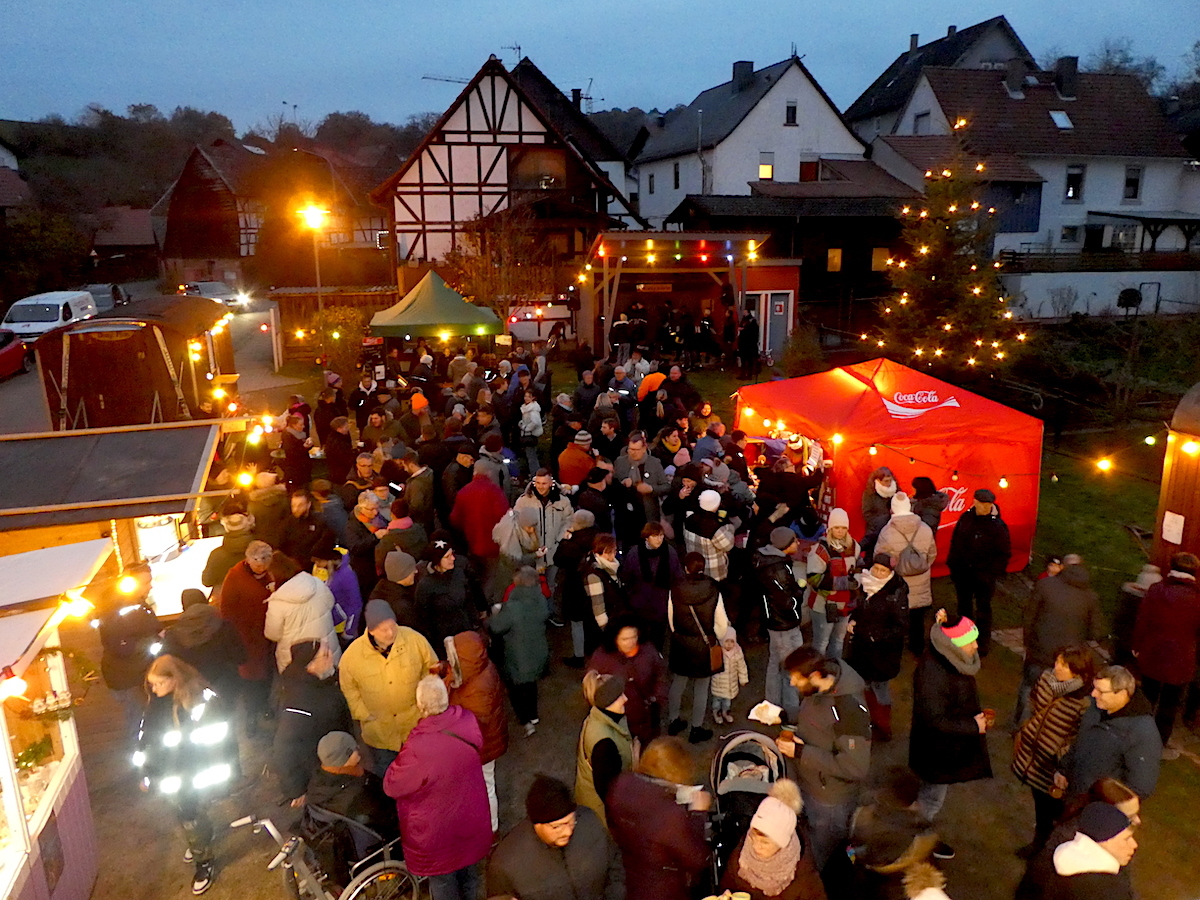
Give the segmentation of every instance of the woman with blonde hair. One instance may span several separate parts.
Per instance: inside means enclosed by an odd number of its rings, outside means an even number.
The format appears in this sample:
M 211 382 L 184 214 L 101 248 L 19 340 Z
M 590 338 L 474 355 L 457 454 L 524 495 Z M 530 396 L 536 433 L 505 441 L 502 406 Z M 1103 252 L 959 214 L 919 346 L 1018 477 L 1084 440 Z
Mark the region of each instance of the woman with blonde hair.
M 577 747 L 577 767 L 575 783 L 575 802 L 591 809 L 606 826 L 605 799 L 612 782 L 621 772 L 630 770 L 637 758 L 638 748 L 630 733 L 625 714 L 627 699 L 625 692 L 625 677 L 618 675 L 604 675 L 590 669 L 583 678 L 584 695 L 591 708 L 583 723 Z
M 146 681 L 149 701 L 139 729 L 138 746 L 132 760 L 141 775 L 141 790 L 161 794 L 171 804 L 182 827 L 188 846 L 184 859 L 195 864 L 192 892 L 198 896 L 208 890 L 214 877 L 213 849 L 214 829 L 207 809 L 219 790 L 229 782 L 236 769 L 237 749 L 230 725 L 228 708 L 194 667 L 172 655 L 158 656 L 147 670 Z

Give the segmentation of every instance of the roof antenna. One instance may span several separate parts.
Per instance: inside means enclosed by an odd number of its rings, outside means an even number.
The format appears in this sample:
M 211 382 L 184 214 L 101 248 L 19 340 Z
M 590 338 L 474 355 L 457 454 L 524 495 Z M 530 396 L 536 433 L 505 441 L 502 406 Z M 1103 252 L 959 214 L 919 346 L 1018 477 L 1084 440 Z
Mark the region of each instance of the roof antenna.
M 517 58 L 518 64 L 522 58 L 521 47 L 519 43 L 514 42 L 514 45 L 505 45 L 500 48 L 514 50 Z
M 791 55 L 793 58 L 797 57 L 797 46 L 795 42 L 791 42 Z

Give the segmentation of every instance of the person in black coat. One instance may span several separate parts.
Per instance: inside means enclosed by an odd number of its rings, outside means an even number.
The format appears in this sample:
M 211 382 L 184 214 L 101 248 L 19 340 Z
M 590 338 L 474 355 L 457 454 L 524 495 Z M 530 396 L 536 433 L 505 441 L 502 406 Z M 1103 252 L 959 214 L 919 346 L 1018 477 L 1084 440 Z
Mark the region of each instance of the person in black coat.
M 332 421 L 339 417 L 347 416 L 348 408 L 345 398 L 337 388 L 330 386 L 322 390 L 318 396 L 317 408 L 312 415 L 313 429 L 318 443 L 323 444 L 325 439 L 332 430 Z
M 163 634 L 163 652 L 185 661 L 196 669 L 220 696 L 231 698 L 237 697 L 240 683 L 237 669 L 246 659 L 247 654 L 236 629 L 232 623 L 222 619 L 218 610 L 209 604 L 203 592 L 195 588 L 182 591 L 182 614 Z
M 121 704 L 125 713 L 127 729 L 131 737 L 136 734 L 137 725 L 142 715 L 145 695 L 142 689 L 146 672 L 155 657 L 151 647 L 158 639 L 162 627 L 154 611 L 146 602 L 149 592 L 151 577 L 148 564 L 127 569 L 126 573 L 138 580 L 133 594 L 123 594 L 115 586 L 108 592 L 100 609 L 98 629 L 102 646 L 101 671 L 104 682 Z
M 571 624 L 573 654 L 562 661 L 571 668 L 582 668 L 585 657 L 584 622 L 590 611 L 584 588 L 582 567 L 591 552 L 596 535 L 600 533 L 596 527 L 594 514 L 581 508 L 574 513 L 567 533 L 558 544 L 553 562 L 557 570 L 555 590 L 557 597 L 554 606 L 561 609 L 563 618 Z
M 342 485 L 354 470 L 356 457 L 358 452 L 351 439 L 349 418 L 340 415 L 330 422 L 330 429 L 325 435 L 322 445 L 325 457 L 329 481 L 335 485 Z
M 914 672 L 913 712 L 908 765 L 922 779 L 917 808 L 927 821 L 932 822 L 944 803 L 949 784 L 993 777 L 985 734 L 990 723 L 982 712 L 976 682 L 981 663 L 978 651 L 978 631 L 971 619 L 958 615 L 950 616 L 940 609 L 930 633 L 930 644 Z
M 992 616 L 991 602 L 997 580 L 1004 574 L 1011 552 L 1011 539 L 1007 525 L 1002 519 L 992 491 L 982 488 L 975 491 L 973 507 L 962 514 L 954 528 L 947 563 L 956 592 L 958 614 L 969 617 L 976 617 L 979 630 L 979 652 L 986 656 L 990 648 Z
M 324 735 L 332 731 L 350 731 L 352 722 L 346 702 L 334 673 L 334 664 L 331 652 L 318 641 L 302 641 L 291 645 L 291 660 L 280 676 L 279 713 L 270 766 L 278 778 L 283 798 L 293 802 L 302 799 L 310 779 L 320 763 L 316 747 Z
M 710 660 L 710 648 L 721 644 L 729 625 L 718 582 L 704 574 L 705 559 L 699 552 L 689 552 L 683 559 L 684 575 L 673 585 L 668 606 L 668 622 L 671 636 L 668 660 L 668 667 L 673 676 L 669 692 L 669 735 L 677 735 L 687 727 L 682 715 L 682 698 L 690 682 L 692 689 L 691 729 L 688 742 L 699 743 L 712 737 L 713 732 L 703 726 L 707 705 L 709 685 L 713 670 Z
M 739 358 L 739 377 L 746 381 L 753 381 L 757 376 L 759 365 L 759 349 L 760 331 L 758 322 L 751 313 L 747 312 L 742 322 L 737 338 L 737 354 Z
M 304 416 L 296 415 L 289 415 L 286 420 L 286 426 L 281 437 L 281 446 L 284 456 L 282 466 L 288 488 L 306 487 L 312 479 L 313 463 L 308 451 L 315 444 L 303 429 Z
M 307 487 L 299 487 L 292 491 L 290 497 L 290 506 L 291 512 L 284 524 L 278 549 L 293 560 L 303 571 L 310 571 L 313 564 L 315 548 L 332 540 L 333 535 L 323 516 L 313 508 L 313 497 Z
M 891 712 L 892 700 L 889 682 L 899 674 L 908 630 L 908 585 L 896 571 L 890 555 L 876 554 L 872 568 L 854 575 L 862 590 L 847 627 L 848 652 L 844 650 L 844 659 L 868 682 L 865 698 L 870 713 L 874 740 L 888 741 L 891 737 Z

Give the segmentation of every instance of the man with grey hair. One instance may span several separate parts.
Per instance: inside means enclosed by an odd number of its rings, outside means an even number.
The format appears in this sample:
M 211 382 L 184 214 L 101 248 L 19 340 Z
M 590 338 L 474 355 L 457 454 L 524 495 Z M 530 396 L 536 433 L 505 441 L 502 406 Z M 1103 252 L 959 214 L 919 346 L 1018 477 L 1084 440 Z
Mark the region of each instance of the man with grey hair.
M 479 875 L 478 864 L 488 855 L 493 839 L 490 810 L 479 752 L 484 740 L 475 716 L 461 707 L 449 705 L 447 688 L 442 679 L 432 675 L 422 678 L 416 687 L 416 703 L 421 717 L 385 774 L 384 791 L 396 801 L 405 862 L 412 874 L 429 879 L 431 896 L 437 900 L 474 900 L 478 890 Z
M 1055 784 L 1071 796 L 1084 795 L 1101 777 L 1111 777 L 1119 780 L 1138 793 L 1144 802 L 1155 788 L 1160 768 L 1162 743 L 1150 703 L 1137 687 L 1136 679 L 1128 669 L 1120 666 L 1109 666 L 1099 671 L 1093 681 L 1092 704 L 1084 713 L 1074 745 L 1062 760 L 1061 771 L 1054 776 Z

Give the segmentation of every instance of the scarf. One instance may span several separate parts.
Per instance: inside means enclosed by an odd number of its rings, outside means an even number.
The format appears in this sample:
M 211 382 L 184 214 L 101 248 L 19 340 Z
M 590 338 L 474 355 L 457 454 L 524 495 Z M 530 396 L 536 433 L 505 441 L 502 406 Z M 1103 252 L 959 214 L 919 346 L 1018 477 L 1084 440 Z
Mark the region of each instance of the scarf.
M 1194 582 L 1196 581 L 1196 575 L 1173 569 L 1168 572 L 1168 577 Z
M 617 560 L 609 560 L 599 555 L 593 555 L 594 563 L 605 571 L 610 575 L 615 577 L 617 573 L 619 565 Z
M 898 485 L 894 477 L 892 484 L 887 487 L 882 486 L 878 480 L 874 481 L 874 487 L 876 492 L 881 498 L 888 499 L 894 496 L 898 490 Z
M 974 677 L 979 672 L 981 665 L 981 659 L 977 651 L 971 657 L 967 657 L 959 647 L 955 646 L 939 625 L 935 623 L 931 630 L 930 635 L 933 648 L 943 656 L 962 674 Z
M 657 550 L 652 550 L 644 543 L 640 546 L 638 555 L 643 583 L 653 583 L 653 587 L 670 590 L 672 580 L 669 562 L 669 551 L 667 542 L 664 540 Z M 657 572 L 651 573 L 651 564 L 657 561 Z
M 754 853 L 749 835 L 744 840 L 738 863 L 738 875 L 754 889 L 762 891 L 765 896 L 771 897 L 780 895 L 794 880 L 797 866 L 801 856 L 801 848 L 798 836 L 793 834 L 788 845 L 766 860 L 761 859 Z
M 894 577 L 894 573 L 889 573 L 888 578 L 880 579 L 874 576 L 869 569 L 867 569 L 855 575 L 867 596 L 871 597 L 885 586 Z
M 1050 683 L 1050 688 L 1052 696 L 1056 698 L 1065 696 L 1077 690 L 1083 686 L 1082 678 L 1077 677 L 1073 677 L 1063 683 L 1054 678 Z

